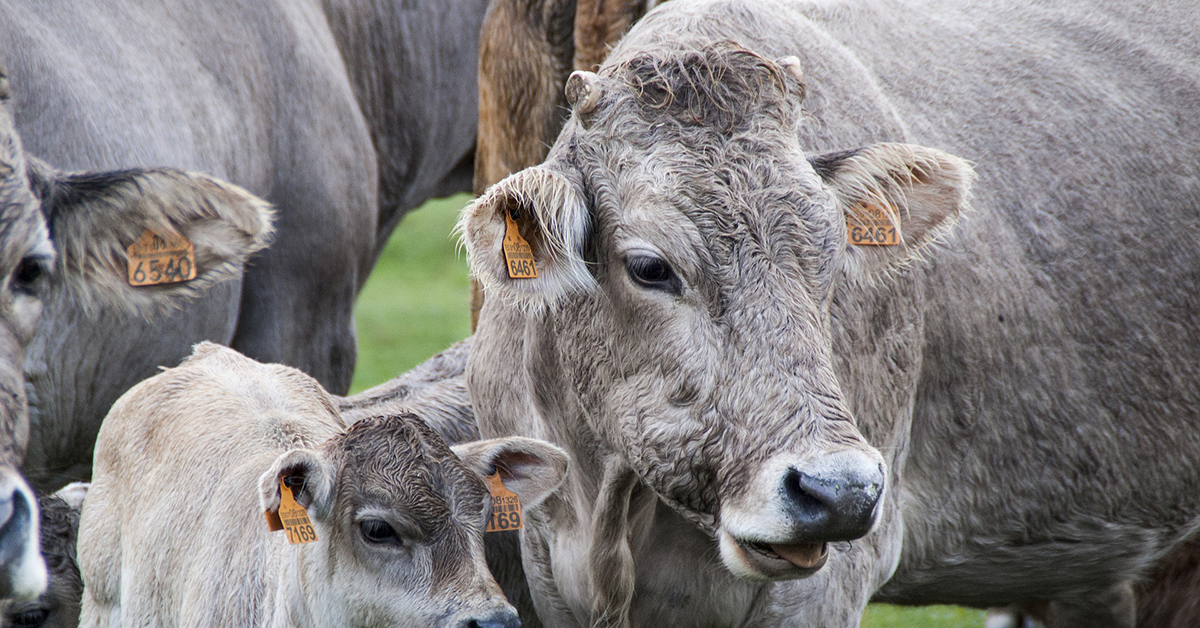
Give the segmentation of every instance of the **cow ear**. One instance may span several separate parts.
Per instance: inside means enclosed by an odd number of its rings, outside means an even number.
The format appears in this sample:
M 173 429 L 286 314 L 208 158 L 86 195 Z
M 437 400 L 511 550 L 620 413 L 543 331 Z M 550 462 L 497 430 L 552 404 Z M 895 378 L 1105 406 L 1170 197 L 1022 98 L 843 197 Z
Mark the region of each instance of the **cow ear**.
M 484 478 L 498 472 L 504 485 L 519 496 L 523 507 L 528 508 L 538 504 L 561 484 L 565 477 L 568 465 L 568 455 L 560 448 L 544 441 L 517 437 L 472 442 L 451 447 L 454 452 L 468 467 Z
M 944 237 L 967 209 L 974 172 L 965 160 L 939 150 L 915 145 L 883 143 L 852 151 L 823 155 L 810 159 L 811 164 L 833 193 L 837 205 L 844 215 L 849 243 L 843 266 L 846 275 L 854 279 L 867 279 L 900 266 L 917 257 L 924 248 Z
M 326 457 L 317 451 L 308 449 L 293 449 L 280 455 L 266 472 L 259 478 L 260 502 L 264 512 L 278 512 L 281 498 L 280 487 L 281 478 L 290 487 L 299 487 L 294 493 L 296 501 L 307 510 L 309 515 L 315 520 L 327 520 L 333 508 L 335 469 Z
M 590 229 L 590 219 L 587 207 L 571 182 L 564 176 L 544 166 L 536 166 L 511 175 L 490 188 L 464 210 L 457 227 L 466 249 L 472 274 L 481 283 L 487 294 L 523 304 L 550 304 L 569 293 L 593 289 L 596 284 L 583 259 L 583 248 Z
M 239 187 L 202 174 L 166 169 L 136 169 L 107 172 L 59 173 L 39 161 L 31 159 L 30 178 L 33 189 L 40 199 L 58 255 L 56 272 L 59 282 L 88 309 L 103 304 L 145 315 L 178 306 L 183 300 L 197 295 L 214 282 L 241 276 L 247 257 L 266 246 L 272 233 L 273 212 L 267 203 Z M 169 239 L 183 237 L 194 249 L 195 277 L 186 282 L 131 286 L 127 248 L 148 232 Z

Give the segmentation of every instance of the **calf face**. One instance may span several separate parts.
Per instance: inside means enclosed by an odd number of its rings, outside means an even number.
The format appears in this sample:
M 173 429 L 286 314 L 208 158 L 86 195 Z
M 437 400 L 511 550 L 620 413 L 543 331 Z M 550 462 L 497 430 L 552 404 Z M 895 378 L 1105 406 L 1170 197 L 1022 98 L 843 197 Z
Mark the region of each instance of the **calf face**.
M 45 569 L 37 549 L 37 505 L 19 469 L 27 444 L 29 429 L 23 354 L 36 334 L 43 305 L 80 310 L 80 316 L 105 309 L 129 316 L 149 316 L 197 294 L 214 281 L 239 276 L 246 257 L 265 246 L 271 232 L 271 212 L 265 203 L 241 189 L 203 175 L 164 169 L 135 169 L 106 173 L 61 173 L 24 153 L 9 108 L 10 96 L 4 70 L 0 66 L 0 598 L 30 598 L 41 593 L 46 581 Z M 135 287 L 128 283 L 126 248 L 149 230 L 161 235 L 181 235 L 194 245 L 195 278 L 187 282 Z
M 490 574 L 484 559 L 482 538 L 492 502 L 481 475 L 498 472 L 506 486 L 531 505 L 559 484 L 566 469 L 566 455 L 549 444 L 523 439 L 472 443 L 455 449 L 461 457 L 414 415 L 363 419 L 318 450 L 293 450 L 283 454 L 259 480 L 263 510 L 279 510 L 281 481 L 296 488 L 296 498 L 313 520 L 318 538 L 316 549 L 304 553 L 306 597 L 323 606 L 330 625 L 486 627 L 498 628 L 520 625 Z
M 963 206 L 971 171 L 960 159 L 932 149 L 903 145 L 878 145 L 808 160 L 796 140 L 803 86 L 794 57 L 772 62 L 729 43 L 696 52 L 650 51 L 610 62 L 599 75 L 576 72 L 566 89 L 575 111 L 545 163 L 507 178 L 465 211 L 460 225 L 474 273 L 490 296 L 475 340 L 477 353 L 511 332 L 514 318 L 524 317 L 532 386 L 543 416 L 568 406 L 587 426 L 550 426 L 560 433 L 578 434 L 580 429 L 623 459 L 664 502 L 717 538 L 724 564 L 736 574 L 761 580 L 809 575 L 824 565 L 827 542 L 859 538 L 872 529 L 887 482 L 882 458 L 860 435 L 832 365 L 831 303 L 836 290 L 868 290 L 873 278 L 906 262 L 953 222 Z M 901 239 L 895 246 L 849 246 L 847 231 L 865 221 L 862 206 L 880 208 Z M 538 278 L 510 278 L 502 248 L 509 221 L 532 248 Z

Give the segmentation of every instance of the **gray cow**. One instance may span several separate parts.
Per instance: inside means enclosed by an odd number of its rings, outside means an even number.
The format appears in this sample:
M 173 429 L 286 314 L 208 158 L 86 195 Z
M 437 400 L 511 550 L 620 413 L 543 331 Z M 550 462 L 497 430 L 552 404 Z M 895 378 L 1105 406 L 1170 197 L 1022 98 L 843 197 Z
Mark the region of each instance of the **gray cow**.
M 1133 584 L 1200 526 L 1200 358 L 1200 246 L 1200 55 L 1193 41 L 1200 15 L 1190 3 L 834 2 L 672 0 L 639 22 L 596 74 L 578 73 L 567 86 L 574 113 L 544 164 L 505 179 L 465 212 L 461 223 L 473 273 L 488 290 L 466 376 L 482 434 L 544 437 L 571 452 L 575 470 L 557 496 L 529 515 L 521 543 L 538 610 L 549 626 L 856 626 L 868 600 L 979 605 L 1045 602 L 1050 626 L 1132 626 Z M 511 278 L 514 262 L 534 258 L 538 278 Z
M 20 88 L 13 115 L 31 153 L 67 170 L 115 169 L 152 164 L 210 173 L 245 187 L 279 207 L 276 244 L 260 255 L 242 280 L 213 288 L 204 299 L 152 322 L 99 309 L 87 317 L 72 302 L 46 312 L 26 356 L 32 430 L 25 471 L 37 487 L 48 488 L 88 476 L 98 423 L 118 395 L 162 366 L 176 365 L 196 342 L 207 339 L 231 345 L 260 360 L 290 364 L 314 375 L 331 391 L 343 394 L 350 383 L 356 352 L 352 307 L 381 247 L 404 214 L 428 198 L 470 188 L 472 152 L 475 137 L 477 42 L 486 0 L 300 0 L 173 2 L 62 0 L 16 0 L 0 3 L 0 54 Z
M 67 311 L 72 317 L 99 316 L 95 324 L 120 320 L 147 320 L 160 325 L 177 319 L 163 312 L 200 293 L 215 282 L 239 276 L 247 257 L 264 246 L 271 232 L 271 212 L 265 203 L 239 188 L 204 175 L 164 169 L 128 169 L 119 171 L 62 173 L 25 153 L 8 109 L 10 95 L 6 77 L 0 67 L 0 392 L 0 546 L 0 598 L 33 598 L 45 587 L 45 567 L 39 555 L 36 500 L 18 470 L 30 439 L 26 378 L 21 365 L 29 347 L 60 338 L 47 338 L 38 317 Z M 126 248 L 148 230 L 165 235 L 182 234 L 193 246 L 196 276 L 192 281 L 137 288 L 128 285 Z M 75 340 L 90 348 L 88 359 L 78 356 L 82 370 L 116 360 L 112 338 L 93 328 L 97 336 Z M 92 382 L 83 382 L 69 393 L 85 397 L 93 391 Z M 68 433 L 73 424 L 61 423 L 58 428 Z

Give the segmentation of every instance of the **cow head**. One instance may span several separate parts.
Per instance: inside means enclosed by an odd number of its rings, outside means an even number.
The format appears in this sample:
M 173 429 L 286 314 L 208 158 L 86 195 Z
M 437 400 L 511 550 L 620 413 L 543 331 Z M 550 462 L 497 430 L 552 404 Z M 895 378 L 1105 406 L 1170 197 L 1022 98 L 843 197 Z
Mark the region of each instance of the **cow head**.
M 265 511 L 279 511 L 281 478 L 311 517 L 319 540 L 302 554 L 304 599 L 319 600 L 319 611 L 329 625 L 372 625 L 509 628 L 520 624 L 488 571 L 483 552 L 483 534 L 492 503 L 482 477 L 498 471 L 506 486 L 533 505 L 559 484 L 566 470 L 566 455 L 553 445 L 523 438 L 475 443 L 457 448 L 457 457 L 441 438 L 413 414 L 365 419 L 354 423 L 345 433 L 327 441 L 320 450 L 298 449 L 283 453 L 260 479 L 260 500 Z
M 547 427 L 575 455 L 608 452 L 621 458 L 660 499 L 716 537 L 723 563 L 735 574 L 756 579 L 801 577 L 823 566 L 828 542 L 860 538 L 873 527 L 888 481 L 882 457 L 861 436 L 833 368 L 831 303 L 837 290 L 870 290 L 877 279 L 909 261 L 953 223 L 964 207 L 972 170 L 961 160 L 935 149 L 889 143 L 809 158 L 796 140 L 804 88 L 796 58 L 770 61 L 730 43 L 696 52 L 650 51 L 611 61 L 599 74 L 575 73 L 566 89 L 575 112 L 544 163 L 503 180 L 467 209 L 459 222 L 473 271 L 488 295 L 473 354 L 495 359 L 497 338 L 523 338 L 524 350 L 504 349 L 525 364 L 488 364 L 503 377 L 527 372 L 534 380 L 528 388 L 538 415 L 571 422 Z M 533 253 L 537 278 L 511 278 L 503 248 L 508 223 L 513 223 Z M 893 246 L 850 246 L 848 232 L 882 215 L 900 240 Z M 478 409 L 502 383 L 472 372 L 472 396 Z
M 265 203 L 241 189 L 203 175 L 163 169 L 63 174 L 24 153 L 8 107 L 9 93 L 4 71 L 0 66 L 0 598 L 32 598 L 46 586 L 45 566 L 39 554 L 36 500 L 19 471 L 28 439 L 28 417 L 23 366 L 24 352 L 37 331 L 37 322 L 44 303 L 70 301 L 80 304 L 86 313 L 109 307 L 132 316 L 152 315 L 155 311 L 175 305 L 215 281 L 239 275 L 247 257 L 264 246 L 271 231 L 270 212 Z M 134 288 L 127 283 L 126 248 L 148 230 L 164 235 L 183 235 L 195 248 L 196 278 L 188 282 Z

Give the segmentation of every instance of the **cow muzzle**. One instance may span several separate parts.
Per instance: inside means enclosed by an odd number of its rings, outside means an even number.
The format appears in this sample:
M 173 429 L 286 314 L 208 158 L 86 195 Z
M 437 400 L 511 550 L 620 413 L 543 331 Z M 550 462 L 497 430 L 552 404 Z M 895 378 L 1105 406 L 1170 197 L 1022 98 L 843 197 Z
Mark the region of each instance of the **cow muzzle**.
M 885 485 L 885 471 L 881 457 L 873 450 L 847 449 L 810 458 L 802 462 L 780 455 L 768 461 L 749 489 L 722 502 L 718 538 L 722 560 L 735 575 L 757 580 L 774 580 L 806 577 L 821 569 L 828 559 L 828 543 L 854 540 L 865 536 L 876 523 Z
M 10 467 L 0 469 L 0 598 L 11 598 L 21 600 L 33 599 L 44 591 L 47 583 L 46 567 L 40 553 L 36 501 L 31 490 L 17 472 Z

